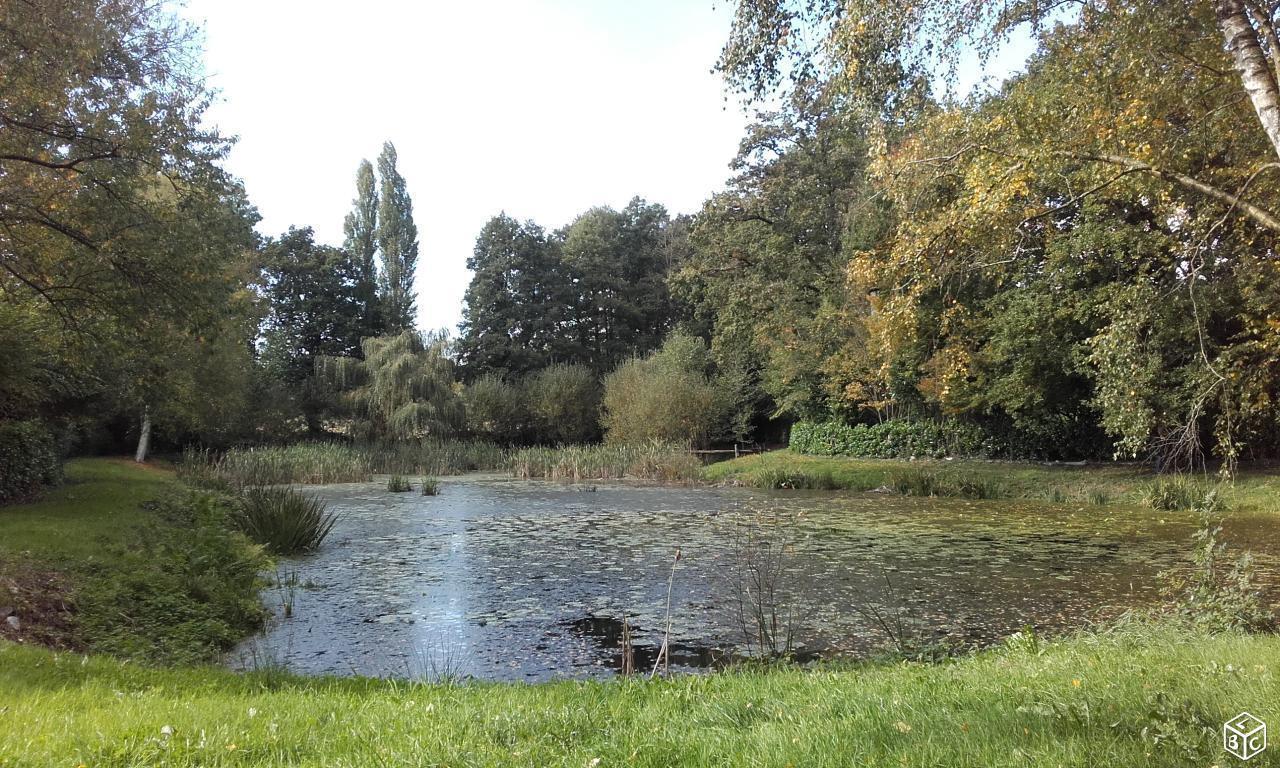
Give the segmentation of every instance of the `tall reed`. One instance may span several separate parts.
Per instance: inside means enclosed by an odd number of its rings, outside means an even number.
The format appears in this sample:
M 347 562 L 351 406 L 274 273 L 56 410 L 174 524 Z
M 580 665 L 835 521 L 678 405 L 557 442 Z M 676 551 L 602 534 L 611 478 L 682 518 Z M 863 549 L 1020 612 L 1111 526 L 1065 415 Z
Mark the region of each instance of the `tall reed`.
M 560 447 L 562 448 L 536 447 L 517 450 L 511 456 L 507 465 L 510 473 L 517 478 L 571 481 L 620 479 L 625 477 L 672 482 L 695 480 L 700 476 L 701 464 L 684 446 L 666 443 L 645 443 L 641 444 L 612 444 Z

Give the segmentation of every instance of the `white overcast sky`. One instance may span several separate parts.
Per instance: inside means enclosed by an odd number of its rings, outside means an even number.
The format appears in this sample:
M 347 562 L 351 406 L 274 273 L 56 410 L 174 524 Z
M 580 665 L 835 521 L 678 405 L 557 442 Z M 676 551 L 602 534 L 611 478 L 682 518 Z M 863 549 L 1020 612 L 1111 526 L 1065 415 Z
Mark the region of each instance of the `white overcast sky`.
M 455 330 L 469 273 L 464 265 L 483 222 L 501 211 L 555 229 L 593 205 L 621 206 L 638 194 L 675 212 L 695 212 L 710 193 L 722 187 L 748 120 L 735 100 L 726 101 L 722 82 L 710 70 L 727 35 L 731 10 L 726 0 L 492 0 L 485 2 L 189 0 L 183 14 L 204 27 L 206 72 L 221 96 L 208 117 L 225 134 L 240 137 L 227 163 L 261 213 L 260 233 L 276 236 L 291 226 L 312 226 L 321 242 L 341 244 L 343 219 L 352 202 L 356 166 L 363 157 L 374 161 L 384 139 L 394 141 L 414 204 L 421 245 L 417 274 L 419 326 Z M 1000 71 L 1016 66 L 1029 46 L 1020 45 Z

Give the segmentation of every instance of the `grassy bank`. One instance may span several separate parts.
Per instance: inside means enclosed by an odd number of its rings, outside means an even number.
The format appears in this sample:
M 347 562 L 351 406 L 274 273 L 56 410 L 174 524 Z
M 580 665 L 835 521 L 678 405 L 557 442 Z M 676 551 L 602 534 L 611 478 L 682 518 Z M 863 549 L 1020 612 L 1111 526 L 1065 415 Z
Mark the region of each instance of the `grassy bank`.
M 939 665 L 906 664 L 742 672 L 655 682 L 558 683 L 541 685 L 423 685 L 367 680 L 309 680 L 265 672 L 240 676 L 216 669 L 154 670 L 108 661 L 0 644 L 0 766 L 355 766 L 359 765 L 688 766 L 886 765 L 901 766 L 1152 766 L 1229 764 L 1221 749 L 1221 723 L 1244 709 L 1274 723 L 1280 718 L 1280 640 L 1274 637 L 1200 636 L 1150 627 L 1045 644 L 1021 644 Z M 1257 757 L 1251 765 L 1276 765 L 1276 751 Z
M 1180 480 L 1156 477 L 1144 467 L 1132 465 L 1047 466 L 1034 464 L 962 460 L 948 461 L 901 461 L 808 456 L 785 449 L 709 465 L 702 474 L 708 482 L 728 482 L 763 488 L 809 488 L 865 491 L 881 488 L 914 495 L 961 496 L 971 498 L 1016 498 L 1087 504 L 1127 503 L 1165 505 L 1167 509 L 1185 506 L 1190 499 L 1200 498 L 1216 478 Z M 1237 511 L 1280 513 L 1280 472 L 1245 471 L 1223 492 L 1228 503 Z
M 67 464 L 65 484 L 48 492 L 40 502 L 0 507 L 0 603 L 17 617 L 18 627 L 0 623 L 0 638 L 73 649 L 99 651 L 148 662 L 181 663 L 209 660 L 259 625 L 264 615 L 258 596 L 260 573 L 268 564 L 260 549 L 230 529 L 226 501 L 213 494 L 191 492 L 178 484 L 171 471 L 118 459 L 80 459 Z

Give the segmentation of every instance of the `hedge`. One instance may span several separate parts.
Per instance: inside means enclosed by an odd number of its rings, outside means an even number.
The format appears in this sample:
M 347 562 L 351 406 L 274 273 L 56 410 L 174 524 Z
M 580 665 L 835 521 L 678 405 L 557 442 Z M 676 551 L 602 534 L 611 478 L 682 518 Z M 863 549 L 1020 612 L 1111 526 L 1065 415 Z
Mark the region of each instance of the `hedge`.
M 61 476 L 61 463 L 52 433 L 40 422 L 31 420 L 0 420 L 0 505 L 28 499 L 37 495 L 44 486 L 57 482 Z
M 948 456 L 989 457 L 998 451 L 978 426 L 955 421 L 919 421 L 891 420 L 871 426 L 860 424 L 851 426 L 837 421 L 796 423 L 791 429 L 790 449 L 806 454 L 871 458 L 942 458 Z

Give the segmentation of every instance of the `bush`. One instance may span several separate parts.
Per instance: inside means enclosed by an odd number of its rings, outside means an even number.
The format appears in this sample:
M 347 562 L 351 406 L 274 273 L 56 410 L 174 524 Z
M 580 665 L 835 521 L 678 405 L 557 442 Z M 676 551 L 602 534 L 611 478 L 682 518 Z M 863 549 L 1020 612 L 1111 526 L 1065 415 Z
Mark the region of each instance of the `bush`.
M 600 386 L 593 372 L 584 365 L 554 364 L 530 375 L 525 383 L 525 393 L 536 442 L 567 444 L 590 442 L 598 438 L 600 433 L 599 414 Z
M 264 546 L 273 554 L 288 555 L 311 551 L 319 547 L 337 522 L 337 516 L 327 511 L 323 502 L 291 488 L 253 488 L 246 492 L 238 509 L 232 517 L 232 523 L 252 540 Z
M 90 563 L 87 582 L 77 596 L 78 622 L 89 649 L 153 663 L 185 664 L 212 661 L 262 624 L 265 614 L 259 596 L 261 574 L 269 563 L 261 548 L 230 527 L 234 504 L 230 498 L 201 491 L 167 498 L 159 504 L 159 524 L 138 530 L 133 544 L 119 553 Z
M 704 445 L 732 430 L 741 393 L 737 378 L 710 375 L 712 364 L 710 355 L 701 339 L 677 333 L 668 337 L 662 348 L 648 357 L 626 361 L 605 379 L 601 422 L 606 432 L 606 441 L 613 443 L 634 443 L 650 441 Z
M 871 426 L 860 424 L 852 426 L 836 421 L 820 422 L 799 422 L 791 428 L 790 449 L 805 454 L 889 459 L 961 457 L 987 457 L 997 452 L 978 426 L 955 421 L 918 421 L 892 420 Z
M 493 374 L 486 374 L 476 380 L 464 389 L 463 394 L 467 429 L 470 434 L 506 443 L 522 441 L 529 427 L 529 417 L 524 395 L 520 388 Z
M 35 497 L 43 487 L 58 482 L 61 477 L 61 461 L 52 435 L 42 423 L 34 420 L 0 420 L 0 504 L 15 502 Z

